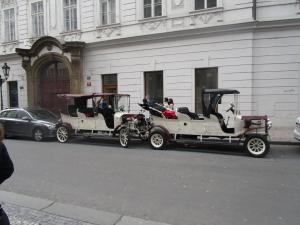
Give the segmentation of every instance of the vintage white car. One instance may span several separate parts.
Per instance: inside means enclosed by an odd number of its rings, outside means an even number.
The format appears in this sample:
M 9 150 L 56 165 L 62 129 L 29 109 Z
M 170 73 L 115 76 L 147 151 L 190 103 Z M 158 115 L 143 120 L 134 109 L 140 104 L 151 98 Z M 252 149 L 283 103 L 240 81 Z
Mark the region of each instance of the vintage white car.
M 58 94 L 58 97 L 65 99 L 67 102 L 68 107 L 67 112 L 60 112 L 61 119 L 57 127 L 56 135 L 59 142 L 63 143 L 68 141 L 71 136 L 76 135 L 81 135 L 86 137 L 101 136 L 113 136 L 117 134 L 122 136 L 122 141 L 120 141 L 123 147 L 128 147 L 129 134 L 138 134 L 143 140 L 146 129 L 143 116 L 138 114 L 129 114 L 130 96 L 126 94 L 102 93 L 95 93 L 91 94 Z M 127 127 L 128 121 L 137 121 L 138 119 L 139 123 L 130 123 L 134 126 Z
M 202 93 L 202 98 L 203 114 L 198 114 L 190 112 L 187 107 L 178 108 L 174 116 L 174 113 L 166 113 L 169 111 L 162 106 L 157 104 L 150 105 L 141 104 L 142 107 L 150 112 L 152 120 L 152 126 L 149 132 L 149 141 L 153 149 L 164 149 L 169 141 L 178 141 L 192 139 L 202 142 L 213 142 L 217 140 L 225 141 L 231 143 L 231 142 L 244 143 L 244 147 L 251 156 L 256 157 L 263 157 L 269 152 L 270 148 L 268 140 L 268 131 L 272 125 L 267 116 L 241 116 L 238 108 L 239 93 L 237 90 L 217 89 L 204 89 Z M 228 96 L 234 97 L 234 103 L 230 103 L 230 108 L 224 111 L 228 116 L 226 117 L 217 111 L 227 103 L 220 101 L 225 94 L 228 102 Z

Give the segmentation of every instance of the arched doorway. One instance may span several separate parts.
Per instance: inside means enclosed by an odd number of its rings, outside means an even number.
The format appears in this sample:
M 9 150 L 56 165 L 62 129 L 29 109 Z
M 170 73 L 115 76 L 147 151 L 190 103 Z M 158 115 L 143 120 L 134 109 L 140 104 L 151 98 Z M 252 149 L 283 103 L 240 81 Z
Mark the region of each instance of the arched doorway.
M 55 113 L 59 113 L 61 111 L 66 113 L 67 106 L 65 100 L 57 97 L 57 94 L 66 93 L 70 93 L 70 77 L 68 68 L 62 63 L 58 61 L 55 61 L 48 64 L 41 68 L 39 73 L 40 83 L 40 106 L 44 108 L 48 109 Z

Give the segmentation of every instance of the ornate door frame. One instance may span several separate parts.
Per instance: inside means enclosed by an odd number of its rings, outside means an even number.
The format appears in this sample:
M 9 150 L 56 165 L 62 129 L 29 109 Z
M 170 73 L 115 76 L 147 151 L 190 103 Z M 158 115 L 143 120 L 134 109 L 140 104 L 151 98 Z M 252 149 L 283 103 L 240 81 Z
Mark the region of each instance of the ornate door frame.
M 26 72 L 27 86 L 27 90 L 28 106 L 38 106 L 40 101 L 39 92 L 39 85 L 40 81 L 39 72 L 46 64 L 57 61 L 63 63 L 69 71 L 70 81 L 70 93 L 81 93 L 81 88 L 83 73 L 83 64 L 82 66 L 83 58 L 83 49 L 85 46 L 85 42 L 66 42 L 60 41 L 53 37 L 46 36 L 39 39 L 34 43 L 30 49 L 23 49 L 17 48 L 16 51 L 22 58 L 22 66 Z

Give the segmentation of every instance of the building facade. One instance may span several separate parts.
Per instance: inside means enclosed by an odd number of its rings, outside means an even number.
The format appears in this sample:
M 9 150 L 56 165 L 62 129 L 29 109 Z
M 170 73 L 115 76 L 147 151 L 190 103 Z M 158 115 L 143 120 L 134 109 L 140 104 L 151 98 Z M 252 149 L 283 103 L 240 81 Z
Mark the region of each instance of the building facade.
M 232 88 L 240 91 L 240 109 L 243 115 L 268 114 L 273 122 L 274 129 L 291 128 L 300 112 L 300 0 L 138 0 L 0 0 L 0 65 L 7 63 L 10 67 L 10 76 L 3 86 L 3 99 L 4 107 L 39 105 L 50 109 L 59 108 L 60 104 L 56 97 L 56 93 L 69 92 L 73 93 L 114 92 L 131 94 L 131 110 L 136 111 L 140 110 L 137 104 L 145 95 L 149 95 L 161 102 L 164 97 L 172 97 L 177 107 L 186 106 L 192 111 L 201 112 L 201 88 Z

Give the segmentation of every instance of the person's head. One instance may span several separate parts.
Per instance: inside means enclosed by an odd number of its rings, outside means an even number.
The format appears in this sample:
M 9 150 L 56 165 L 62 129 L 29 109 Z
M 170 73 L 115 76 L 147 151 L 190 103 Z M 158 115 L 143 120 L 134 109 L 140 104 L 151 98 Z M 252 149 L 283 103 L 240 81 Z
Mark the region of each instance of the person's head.
M 166 97 L 164 98 L 164 102 L 168 102 L 169 99 Z
M 106 101 L 103 101 L 101 104 L 101 108 L 103 109 L 108 108 L 108 105 Z
M 173 99 L 171 98 L 168 99 L 168 104 L 171 105 L 169 104 L 174 104 Z
M 148 104 L 148 102 L 146 98 L 143 99 L 143 104 Z

